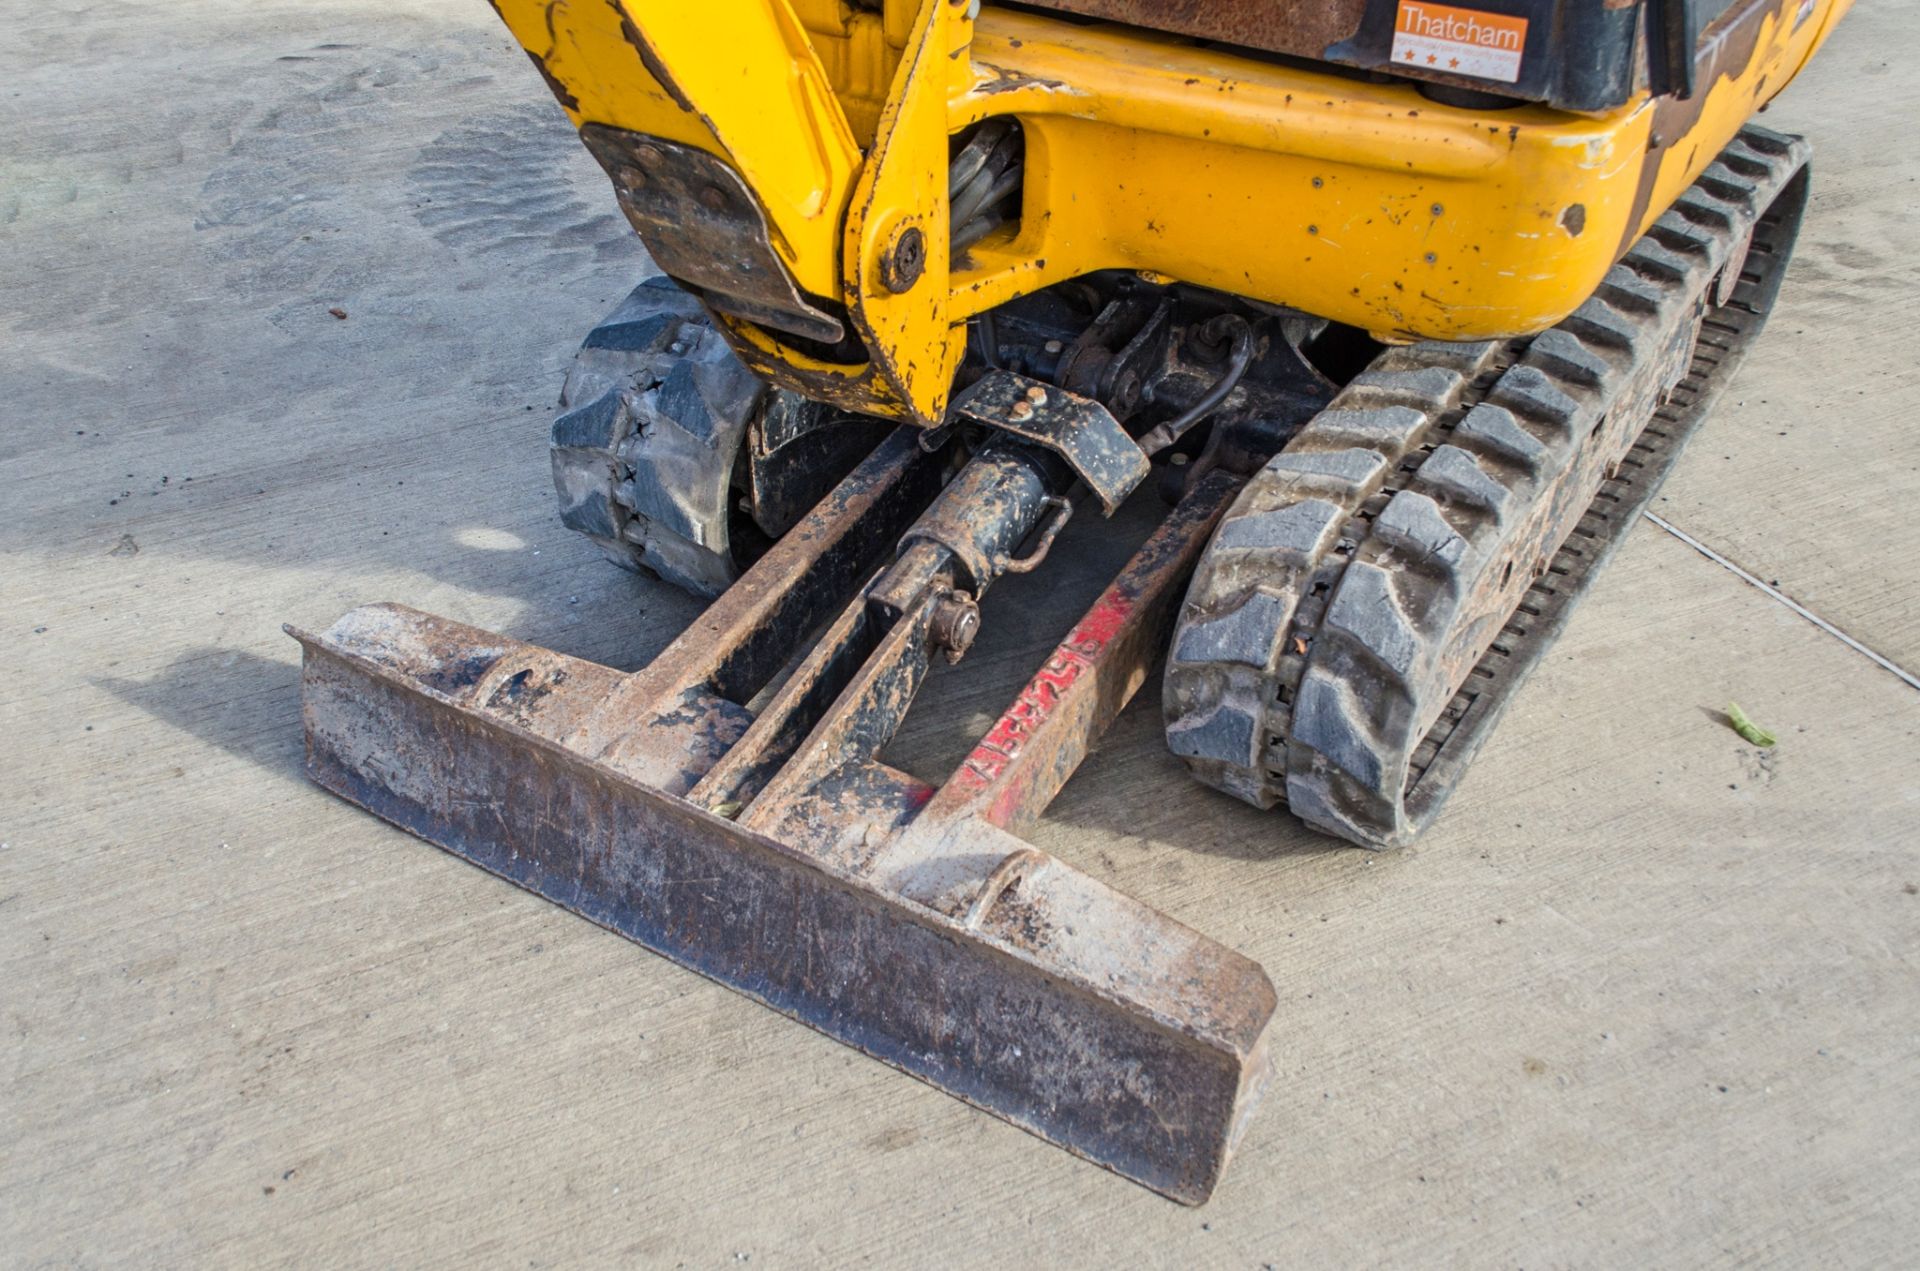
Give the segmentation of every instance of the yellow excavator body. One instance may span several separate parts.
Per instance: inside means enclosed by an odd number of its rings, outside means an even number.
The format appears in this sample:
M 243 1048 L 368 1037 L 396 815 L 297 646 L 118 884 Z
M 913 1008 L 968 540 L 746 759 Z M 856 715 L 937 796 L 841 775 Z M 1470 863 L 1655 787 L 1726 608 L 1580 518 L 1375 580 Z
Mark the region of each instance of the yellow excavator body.
M 1266 57 L 1134 28 L 949 0 L 886 0 L 876 13 L 833 0 L 720 0 L 695 6 L 664 0 L 493 0 L 573 121 L 666 140 L 707 152 L 739 174 L 758 205 L 772 250 L 803 294 L 844 310 L 864 358 L 837 362 L 761 323 L 721 315 L 747 363 L 771 381 L 854 411 L 934 425 L 942 419 L 973 315 L 1060 281 L 1115 267 L 1206 286 L 1362 328 L 1385 340 L 1475 340 L 1539 332 L 1577 308 L 1631 243 L 1810 58 L 1850 0 L 1755 0 L 1720 15 L 1733 40 L 1685 101 L 1645 92 L 1597 114 L 1525 102 L 1489 109 L 1434 100 L 1415 83 Z M 1027 157 L 1018 216 L 958 254 L 949 251 L 947 170 L 952 137 L 997 115 L 1019 121 Z M 889 285 L 889 264 L 905 243 L 919 256 L 919 272 L 903 291 Z
M 1200 782 L 1360 846 L 1392 849 L 1423 833 L 1722 394 L 1774 307 L 1810 196 L 1808 143 L 1751 122 L 1823 41 L 1847 0 L 1060 0 L 1014 7 L 959 0 L 493 0 L 578 128 L 657 267 L 588 333 L 563 385 L 550 451 L 561 518 L 617 562 L 714 599 L 677 639 L 637 670 L 608 667 L 398 606 L 361 606 L 321 633 L 303 633 L 308 772 L 325 787 L 473 862 L 1079 1155 L 1187 1204 L 1210 1196 L 1274 1071 L 1297 1070 L 1266 970 L 1023 838 L 1157 664 L 1166 748 Z M 984 626 L 1029 602 L 995 580 L 1042 568 L 1074 509 L 1145 511 L 1156 493 L 1169 510 L 1000 714 L 944 773 L 904 770 L 889 751 L 935 661 L 961 662 Z

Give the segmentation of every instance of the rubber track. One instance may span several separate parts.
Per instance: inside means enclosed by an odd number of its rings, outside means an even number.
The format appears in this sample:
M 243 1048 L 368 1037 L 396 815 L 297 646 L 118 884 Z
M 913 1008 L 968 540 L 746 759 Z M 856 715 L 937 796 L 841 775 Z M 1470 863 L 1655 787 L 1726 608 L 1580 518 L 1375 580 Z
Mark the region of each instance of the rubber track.
M 552 469 L 563 523 L 593 540 L 617 565 L 655 575 L 698 596 L 717 596 L 740 572 L 729 543 L 730 480 L 735 457 L 765 387 L 731 350 L 698 300 L 662 276 L 645 280 L 589 332 L 566 378 L 551 436 Z
M 1265 808 L 1282 801 L 1313 827 L 1371 847 L 1402 845 L 1433 819 L 1526 673 L 1558 634 L 1578 597 L 1667 472 L 1759 328 L 1776 292 L 1805 199 L 1807 147 L 1800 140 L 1749 127 L 1653 226 L 1573 316 L 1531 340 L 1469 345 L 1426 343 L 1386 351 L 1250 481 L 1223 522 L 1188 592 L 1170 652 L 1164 692 L 1169 744 L 1203 781 Z M 1729 263 L 1741 272 L 1724 306 L 1709 295 Z M 1749 227 L 1756 227 L 1744 262 L 1731 261 Z

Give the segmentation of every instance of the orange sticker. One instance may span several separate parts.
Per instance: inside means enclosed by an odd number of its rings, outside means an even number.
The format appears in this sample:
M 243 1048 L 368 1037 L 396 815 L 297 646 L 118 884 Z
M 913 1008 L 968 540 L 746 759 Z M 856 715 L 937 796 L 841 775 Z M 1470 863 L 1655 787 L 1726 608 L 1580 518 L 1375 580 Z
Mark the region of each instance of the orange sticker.
M 1391 54 L 1394 64 L 1511 83 L 1519 79 L 1528 22 L 1523 18 L 1414 0 L 1400 0 Z

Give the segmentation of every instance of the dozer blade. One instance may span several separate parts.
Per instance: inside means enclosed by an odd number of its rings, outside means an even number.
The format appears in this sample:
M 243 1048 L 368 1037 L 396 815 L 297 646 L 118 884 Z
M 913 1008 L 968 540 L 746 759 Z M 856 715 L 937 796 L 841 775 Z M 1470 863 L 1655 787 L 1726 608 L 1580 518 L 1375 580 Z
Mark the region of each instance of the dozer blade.
M 360 607 L 322 634 L 300 633 L 309 773 L 317 783 L 449 851 L 1075 1153 L 1183 1202 L 1202 1203 L 1216 1184 L 1265 1080 L 1273 988 L 1259 965 L 1027 845 L 1015 832 L 1042 810 L 1145 675 L 1170 606 L 1238 482 L 1222 473 L 1200 482 L 1123 571 L 945 786 L 938 790 L 876 760 L 925 665 L 892 646 L 920 627 L 905 617 L 848 674 L 831 655 L 803 660 L 756 718 L 745 707 L 865 579 L 938 480 L 913 434 L 897 433 L 652 664 L 631 675 L 394 605 Z

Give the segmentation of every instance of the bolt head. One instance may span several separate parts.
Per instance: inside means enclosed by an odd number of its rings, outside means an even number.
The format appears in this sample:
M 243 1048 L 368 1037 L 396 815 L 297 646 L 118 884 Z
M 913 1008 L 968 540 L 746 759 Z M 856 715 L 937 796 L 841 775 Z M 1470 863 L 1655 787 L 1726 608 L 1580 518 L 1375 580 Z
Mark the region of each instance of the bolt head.
M 924 235 L 917 226 L 908 226 L 896 238 L 881 264 L 881 282 L 894 294 L 903 294 L 911 290 L 924 273 L 926 248 Z
M 970 596 L 962 592 L 955 592 L 944 597 L 936 607 L 932 616 L 931 633 L 936 643 L 945 649 L 949 662 L 957 662 L 971 646 L 978 634 L 980 627 L 980 613 L 977 605 Z

